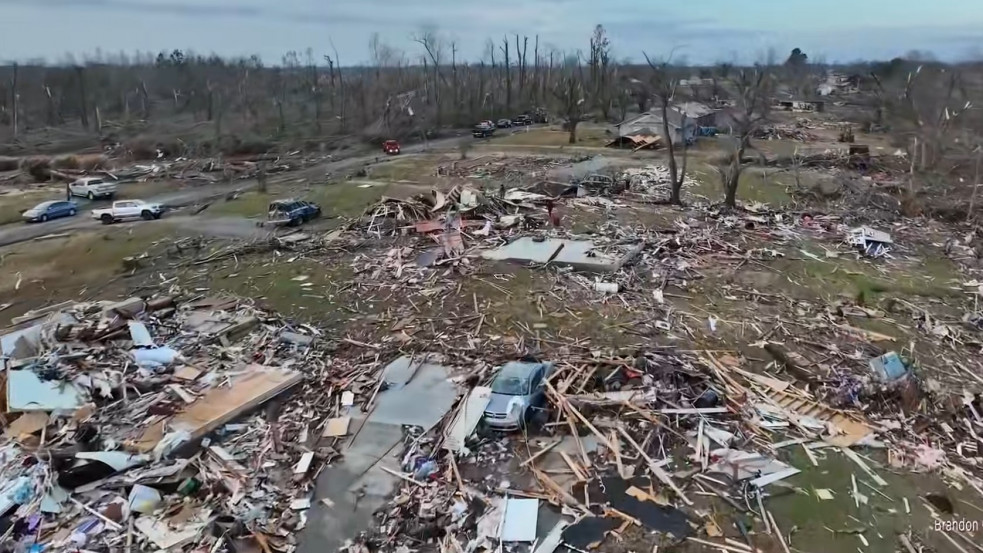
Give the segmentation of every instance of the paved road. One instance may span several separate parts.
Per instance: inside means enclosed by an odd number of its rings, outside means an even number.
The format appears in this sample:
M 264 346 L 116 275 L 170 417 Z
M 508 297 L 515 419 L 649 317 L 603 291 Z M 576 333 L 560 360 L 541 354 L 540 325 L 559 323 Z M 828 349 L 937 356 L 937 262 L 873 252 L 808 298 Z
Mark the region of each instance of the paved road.
M 101 224 L 89 216 L 88 206 L 84 205 L 78 216 L 37 224 L 27 224 L 17 223 L 0 226 L 0 247 L 22 242 L 48 235 L 82 229 L 98 228 Z M 248 190 L 256 186 L 256 181 L 251 179 L 230 184 L 216 184 L 199 186 L 144 199 L 149 202 L 159 203 L 174 209 L 207 202 L 213 199 L 220 198 L 236 190 Z M 389 158 L 379 154 L 373 153 L 366 155 L 361 155 L 326 163 L 321 166 L 328 173 L 340 173 L 357 166 Z M 411 155 L 436 150 L 452 148 L 460 138 L 453 137 L 431 141 L 427 144 L 412 144 L 403 148 L 404 154 Z M 285 173 L 276 176 L 290 181 L 292 173 Z M 202 217 L 208 217 L 205 211 Z

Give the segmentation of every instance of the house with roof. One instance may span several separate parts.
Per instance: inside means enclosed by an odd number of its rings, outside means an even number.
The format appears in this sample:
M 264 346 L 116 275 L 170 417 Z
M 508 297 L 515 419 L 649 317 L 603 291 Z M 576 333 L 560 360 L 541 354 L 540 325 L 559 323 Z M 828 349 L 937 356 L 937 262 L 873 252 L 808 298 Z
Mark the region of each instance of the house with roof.
M 693 140 L 698 134 L 700 127 L 715 127 L 714 118 L 715 110 L 703 104 L 696 102 L 683 102 L 669 107 L 667 111 L 669 129 L 674 141 Z M 646 136 L 655 136 L 660 137 L 664 134 L 661 109 L 654 109 L 629 118 L 616 125 L 617 133 L 620 138 Z

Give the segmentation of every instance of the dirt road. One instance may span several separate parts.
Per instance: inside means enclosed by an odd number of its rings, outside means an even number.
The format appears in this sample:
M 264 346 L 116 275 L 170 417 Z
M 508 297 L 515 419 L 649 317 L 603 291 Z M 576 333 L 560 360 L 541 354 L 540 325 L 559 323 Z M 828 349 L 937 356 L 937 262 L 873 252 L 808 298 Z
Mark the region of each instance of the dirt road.
M 77 217 L 61 219 L 41 224 L 27 224 L 17 223 L 0 226 L 0 247 L 18 243 L 53 234 L 89 228 L 96 228 L 102 224 L 88 215 L 89 209 L 83 207 Z M 222 197 L 236 190 L 245 191 L 257 186 L 255 180 L 247 180 L 229 184 L 217 184 L 201 186 L 143 199 L 150 202 L 163 204 L 172 210 L 207 202 Z M 320 166 L 326 174 L 343 172 L 359 165 L 372 163 L 378 160 L 389 159 L 378 153 L 371 153 L 328 162 Z M 403 148 L 404 156 L 454 148 L 460 137 L 452 137 L 443 139 L 430 141 L 426 144 L 411 144 Z M 292 173 L 286 173 L 281 175 L 289 179 Z M 201 217 L 208 217 L 206 210 Z

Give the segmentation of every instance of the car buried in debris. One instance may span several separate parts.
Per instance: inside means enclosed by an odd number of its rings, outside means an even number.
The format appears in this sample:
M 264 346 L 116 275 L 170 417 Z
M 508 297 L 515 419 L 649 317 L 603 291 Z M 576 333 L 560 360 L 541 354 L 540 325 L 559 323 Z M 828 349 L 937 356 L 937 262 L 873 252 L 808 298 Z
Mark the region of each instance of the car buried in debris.
M 546 402 L 545 391 L 546 379 L 553 370 L 553 364 L 548 362 L 518 361 L 507 363 L 501 367 L 492 381 L 490 399 L 485 409 L 483 419 L 485 426 L 494 431 L 513 431 L 523 428 L 538 414 L 544 412 Z

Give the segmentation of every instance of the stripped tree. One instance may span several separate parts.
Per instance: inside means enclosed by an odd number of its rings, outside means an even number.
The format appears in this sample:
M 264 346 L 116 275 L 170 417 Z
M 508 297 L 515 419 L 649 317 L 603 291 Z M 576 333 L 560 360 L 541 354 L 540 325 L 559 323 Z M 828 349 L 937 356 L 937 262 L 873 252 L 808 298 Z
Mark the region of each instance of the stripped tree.
M 774 79 L 766 66 L 758 66 L 739 69 L 729 80 L 734 94 L 735 108 L 733 112 L 733 133 L 721 142 L 726 145 L 726 153 L 718 163 L 717 170 L 720 175 L 725 195 L 724 205 L 729 208 L 735 208 L 740 177 L 745 167 L 744 159 L 747 152 L 755 149 L 750 139 L 767 119 L 770 109 L 771 98 L 774 87 Z
M 648 55 L 644 54 L 651 70 L 650 87 L 652 94 L 656 98 L 662 121 L 662 130 L 669 158 L 669 164 L 671 184 L 670 203 L 676 205 L 682 205 L 681 190 L 686 174 L 688 154 L 688 142 L 685 129 L 687 125 L 684 112 L 680 112 L 680 127 L 682 131 L 682 158 L 681 167 L 677 162 L 675 154 L 676 145 L 674 139 L 669 120 L 671 105 L 674 100 L 679 82 L 670 63 L 672 54 L 664 61 L 654 62 Z
M 584 119 L 588 106 L 584 81 L 583 68 L 581 64 L 579 55 L 569 57 L 561 69 L 562 75 L 557 81 L 553 89 L 553 94 L 556 101 L 556 108 L 561 115 L 566 118 L 570 144 L 575 144 L 577 125 Z

